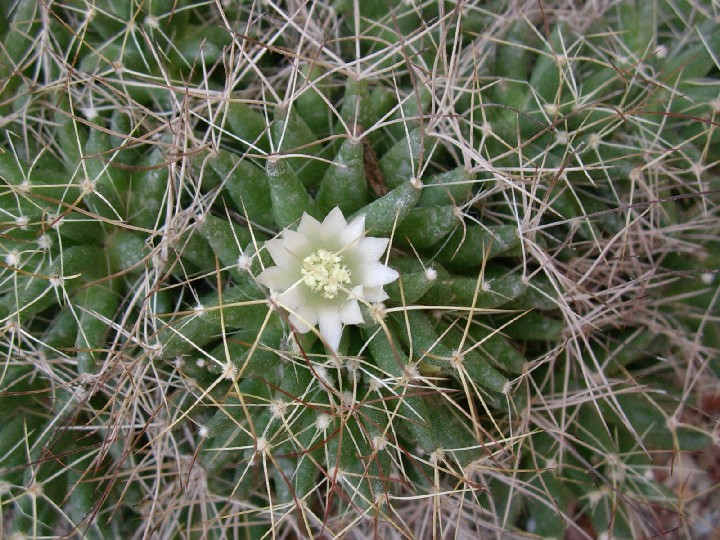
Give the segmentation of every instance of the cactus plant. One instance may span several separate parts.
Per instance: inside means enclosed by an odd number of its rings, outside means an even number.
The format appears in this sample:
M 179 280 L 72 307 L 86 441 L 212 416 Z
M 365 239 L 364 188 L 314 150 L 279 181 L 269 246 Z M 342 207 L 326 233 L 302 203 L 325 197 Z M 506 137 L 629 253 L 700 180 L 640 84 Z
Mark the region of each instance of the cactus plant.
M 19 0 L 0 8 L 0 205 L 2 229 L 0 376 L 0 495 L 3 535 L 144 538 L 306 537 L 329 538 L 541 537 L 634 538 L 657 536 L 676 526 L 685 535 L 701 535 L 704 516 L 662 477 L 678 473 L 668 463 L 718 446 L 717 431 L 702 399 L 718 380 L 718 136 L 720 40 L 712 10 L 689 2 L 434 2 L 197 2 L 192 0 L 50 3 Z

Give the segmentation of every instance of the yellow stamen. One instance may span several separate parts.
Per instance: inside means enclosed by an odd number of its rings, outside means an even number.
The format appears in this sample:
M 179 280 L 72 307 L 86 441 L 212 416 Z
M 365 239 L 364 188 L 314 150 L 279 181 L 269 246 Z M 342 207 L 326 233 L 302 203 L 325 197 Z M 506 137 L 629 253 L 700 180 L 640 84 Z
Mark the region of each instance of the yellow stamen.
M 340 288 L 344 285 L 350 283 L 350 272 L 346 265 L 343 264 L 343 259 L 340 255 L 321 249 L 308 256 L 303 260 L 303 265 L 301 270 L 303 281 L 313 292 L 321 292 L 325 298 L 332 299 L 336 297 Z

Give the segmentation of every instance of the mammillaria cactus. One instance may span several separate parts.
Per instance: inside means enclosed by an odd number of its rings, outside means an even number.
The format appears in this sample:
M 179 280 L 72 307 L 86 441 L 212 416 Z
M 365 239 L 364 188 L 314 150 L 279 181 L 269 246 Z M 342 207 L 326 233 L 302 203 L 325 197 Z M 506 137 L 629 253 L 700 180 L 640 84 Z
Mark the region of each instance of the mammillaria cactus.
M 709 496 L 690 470 L 716 449 L 718 304 L 718 36 L 715 12 L 698 2 L 439 2 L 435 1 L 201 2 L 182 0 L 44 2 L 19 0 L 0 7 L 0 214 L 1 230 L 0 375 L 0 495 L 3 535 L 21 537 L 157 538 L 368 538 L 511 537 L 644 538 L 676 529 L 686 536 L 710 534 Z

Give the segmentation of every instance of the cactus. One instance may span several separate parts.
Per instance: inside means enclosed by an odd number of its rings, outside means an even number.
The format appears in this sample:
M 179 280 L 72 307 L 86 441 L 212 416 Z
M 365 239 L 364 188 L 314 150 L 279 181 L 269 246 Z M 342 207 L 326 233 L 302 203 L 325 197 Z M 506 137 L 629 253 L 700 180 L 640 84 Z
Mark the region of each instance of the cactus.
M 585 5 L 489 2 L 304 2 L 82 1 L 70 5 L 19 0 L 0 8 L 0 224 L 0 352 L 0 412 L 0 493 L 8 534 L 99 538 L 352 537 L 651 537 L 665 531 L 661 516 L 678 513 L 673 525 L 687 536 L 700 534 L 698 507 L 663 477 L 683 475 L 693 456 L 719 444 L 706 403 L 718 378 L 718 187 L 720 87 L 717 68 L 720 43 L 712 15 L 695 3 L 591 2 Z

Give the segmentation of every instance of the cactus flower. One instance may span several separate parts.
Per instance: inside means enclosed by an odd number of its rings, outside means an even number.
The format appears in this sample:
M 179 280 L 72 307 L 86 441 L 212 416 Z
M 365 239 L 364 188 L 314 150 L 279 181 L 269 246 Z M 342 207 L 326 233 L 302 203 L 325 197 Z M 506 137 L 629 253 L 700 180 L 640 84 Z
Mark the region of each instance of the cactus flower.
M 258 277 L 258 281 L 270 289 L 278 303 L 289 312 L 289 320 L 296 330 L 303 333 L 318 325 L 320 334 L 330 349 L 337 351 L 344 325 L 363 323 L 359 302 L 371 303 L 380 302 L 388 298 L 382 287 L 398 279 L 398 273 L 379 261 L 390 241 L 386 238 L 365 237 L 365 215 L 358 216 L 348 224 L 340 209 L 335 207 L 321 223 L 305 212 L 296 231 L 285 229 L 279 238 L 268 241 L 265 245 L 276 265 L 265 269 Z

